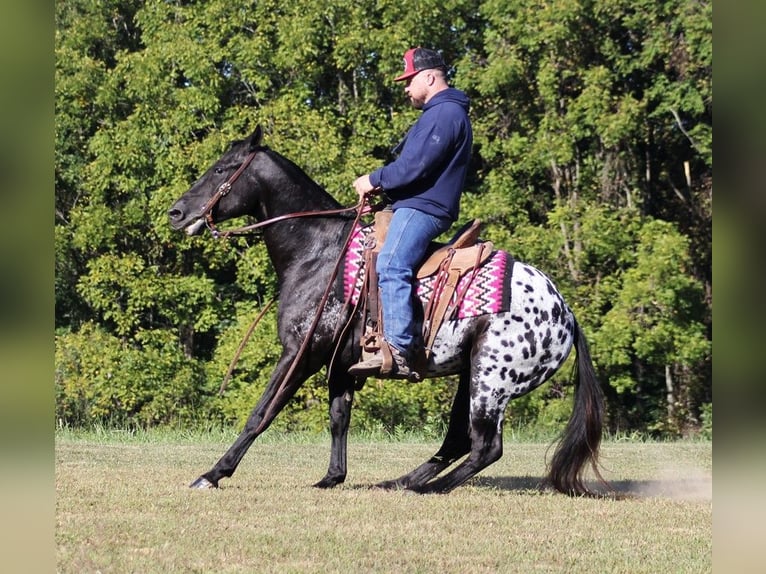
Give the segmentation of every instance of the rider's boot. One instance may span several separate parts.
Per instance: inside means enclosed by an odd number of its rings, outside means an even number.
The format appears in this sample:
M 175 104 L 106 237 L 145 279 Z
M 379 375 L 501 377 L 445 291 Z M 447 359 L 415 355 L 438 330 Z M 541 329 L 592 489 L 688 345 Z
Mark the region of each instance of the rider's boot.
M 381 348 L 380 352 L 369 358 L 359 362 L 349 368 L 348 373 L 360 378 L 364 377 L 373 376 L 384 378 L 401 379 L 405 379 L 411 382 L 419 382 L 421 379 L 420 374 L 413 369 L 406 355 L 394 347 L 385 343 Z M 386 355 L 387 351 L 390 359 Z

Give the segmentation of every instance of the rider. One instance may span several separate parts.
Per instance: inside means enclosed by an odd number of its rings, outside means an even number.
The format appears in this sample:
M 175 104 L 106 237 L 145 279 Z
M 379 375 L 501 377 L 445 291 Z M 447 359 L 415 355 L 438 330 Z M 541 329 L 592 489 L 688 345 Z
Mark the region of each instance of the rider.
M 449 86 L 446 76 L 447 67 L 440 53 L 430 49 L 418 47 L 404 53 L 404 72 L 393 80 L 405 82 L 404 89 L 413 107 L 422 110 L 421 115 L 394 152 L 400 154 L 394 161 L 368 174 L 358 177 L 353 184 L 361 199 L 367 194 L 383 193 L 392 203 L 393 214 L 385 242 L 378 256 L 376 268 L 378 274 L 382 306 L 384 338 L 391 351 L 393 362 L 392 372 L 381 372 L 383 360 L 380 354 L 352 366 L 348 371 L 357 376 L 388 375 L 398 378 L 412 378 L 416 376 L 412 366 L 419 337 L 415 330 L 412 298 L 414 269 L 423 259 L 430 241 L 448 229 L 458 217 L 460 197 L 471 157 L 472 129 L 468 115 L 469 99 L 465 93 Z

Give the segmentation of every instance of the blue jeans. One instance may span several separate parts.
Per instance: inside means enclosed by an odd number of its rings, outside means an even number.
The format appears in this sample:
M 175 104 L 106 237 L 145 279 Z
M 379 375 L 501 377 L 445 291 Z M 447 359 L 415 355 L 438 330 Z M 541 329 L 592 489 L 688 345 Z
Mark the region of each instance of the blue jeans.
M 384 244 L 378 256 L 376 267 L 381 295 L 383 317 L 384 337 L 388 343 L 407 356 L 416 337 L 413 313 L 413 287 L 412 282 L 415 268 L 422 262 L 430 241 L 448 229 L 452 222 L 447 218 L 440 218 L 412 208 L 398 208 L 393 214 Z

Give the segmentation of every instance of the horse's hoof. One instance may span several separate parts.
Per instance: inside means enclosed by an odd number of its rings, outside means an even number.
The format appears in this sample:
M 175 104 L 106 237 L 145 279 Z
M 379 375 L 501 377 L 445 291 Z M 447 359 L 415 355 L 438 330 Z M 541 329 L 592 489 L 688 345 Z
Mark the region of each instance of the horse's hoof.
M 188 486 L 191 488 L 194 489 L 213 489 L 218 487 L 203 476 L 200 476 Z
M 325 489 L 333 488 L 344 481 L 344 479 L 333 478 L 329 477 L 324 477 L 323 479 L 313 485 L 314 488 L 318 488 Z

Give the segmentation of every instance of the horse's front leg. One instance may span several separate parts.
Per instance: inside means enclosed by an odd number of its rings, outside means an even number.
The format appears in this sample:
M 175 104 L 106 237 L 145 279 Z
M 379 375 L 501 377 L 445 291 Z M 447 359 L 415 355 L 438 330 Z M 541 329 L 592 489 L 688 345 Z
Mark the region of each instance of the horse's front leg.
M 229 449 L 217 462 L 212 469 L 202 475 L 190 484 L 191 488 L 203 489 L 210 488 L 217 488 L 220 478 L 231 477 L 252 443 L 270 424 L 309 375 L 305 366 L 301 365 L 292 371 L 288 380 L 283 380 L 285 375 L 289 373 L 296 354 L 295 352 L 284 350 L 265 390 L 249 417 L 243 430 Z
M 313 486 L 320 488 L 331 488 L 344 482 L 347 474 L 347 439 L 354 394 L 354 379 L 345 373 L 336 372 L 329 377 L 329 408 L 331 439 L 331 452 L 328 470 L 324 478 L 323 478 Z

